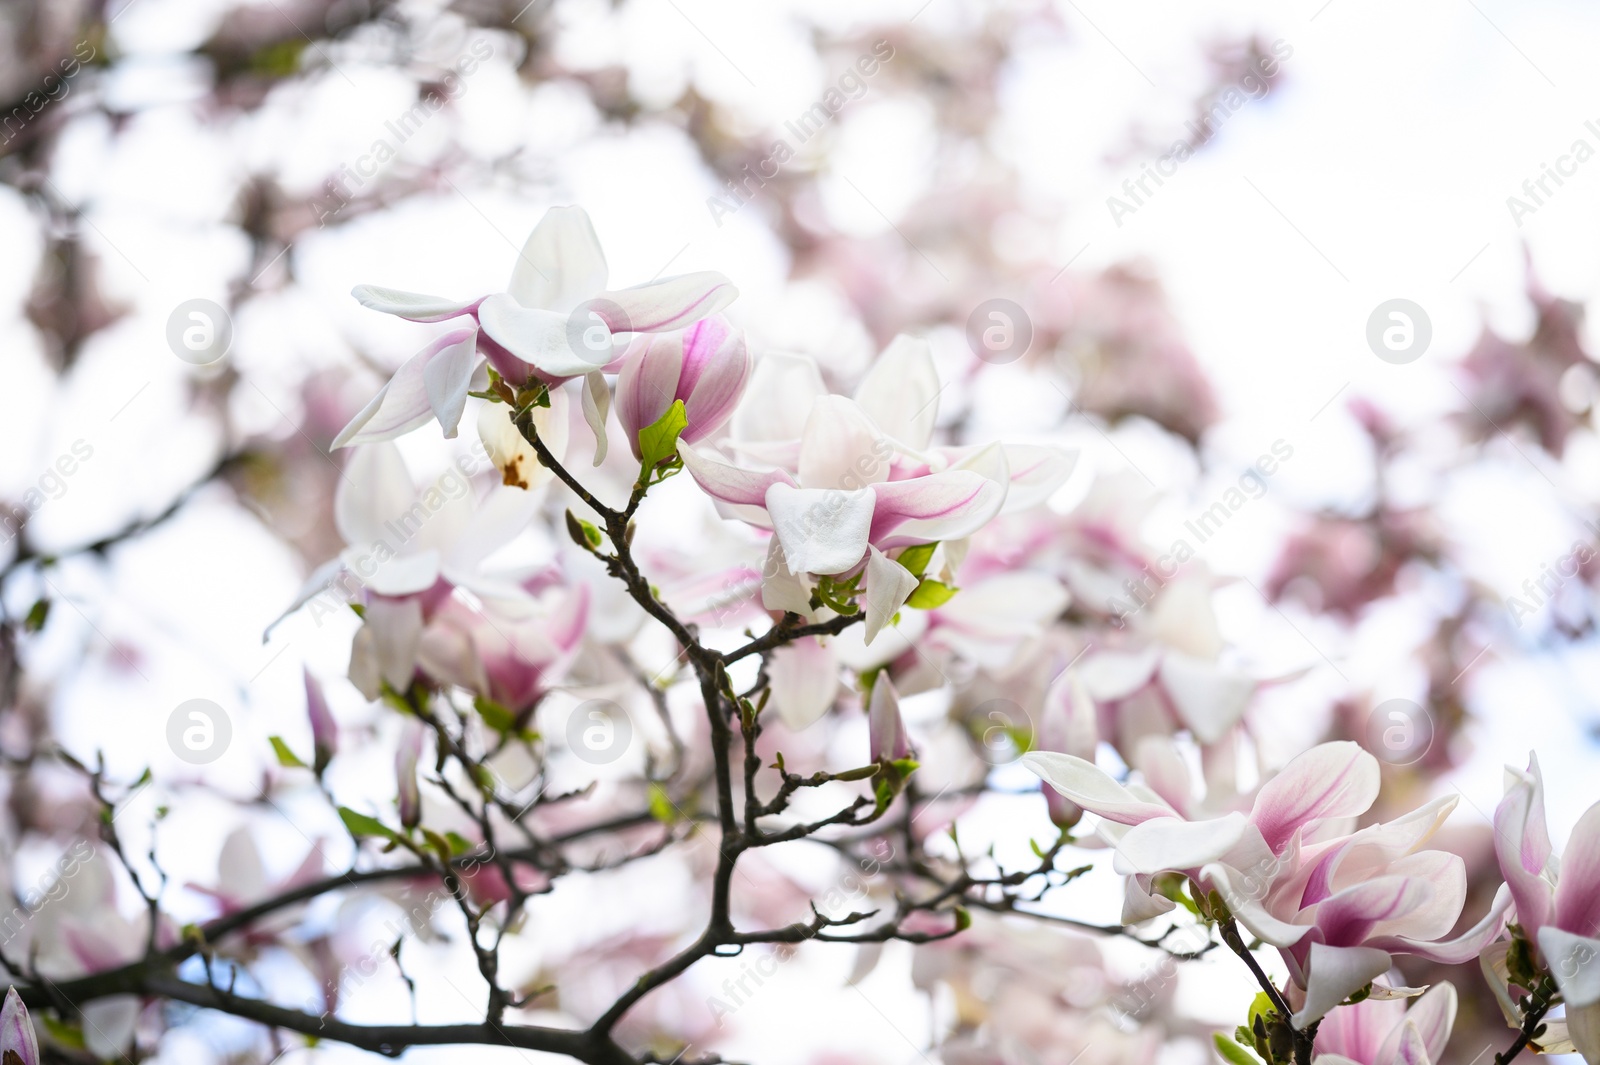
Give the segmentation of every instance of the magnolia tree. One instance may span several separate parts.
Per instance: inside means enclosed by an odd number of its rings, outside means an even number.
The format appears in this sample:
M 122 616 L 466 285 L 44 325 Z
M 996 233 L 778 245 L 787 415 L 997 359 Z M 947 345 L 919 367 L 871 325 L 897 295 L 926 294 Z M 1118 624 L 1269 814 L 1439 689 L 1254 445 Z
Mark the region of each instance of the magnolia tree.
M 1493 1060 L 1574 1051 L 1600 1064 L 1600 803 L 1585 811 L 1559 857 L 1546 826 L 1540 767 L 1509 768 L 1492 840 L 1501 885 L 1472 907 L 1464 858 L 1430 845 L 1457 803 L 1451 796 L 1377 813 L 1381 761 L 1353 739 L 1320 742 L 1275 768 L 1261 756 L 1253 699 L 1285 678 L 1251 677 L 1227 662 L 1205 572 L 1148 584 L 1151 559 L 1116 494 L 1097 486 L 1074 512 L 1052 506 L 1077 457 L 1058 445 L 970 440 L 938 418 L 946 389 L 927 340 L 901 334 L 841 393 L 811 358 L 751 349 L 723 312 L 737 296 L 726 276 L 699 272 L 616 289 L 586 213 L 568 206 L 549 211 L 520 251 L 505 291 L 458 300 L 361 285 L 353 295 L 372 310 L 445 326 L 344 428 L 335 514 L 345 548 L 311 577 L 291 613 L 354 617 L 347 680 L 375 709 L 358 731 L 340 723 L 322 683 L 305 678 L 306 744 L 271 736 L 272 794 L 309 792 L 349 838 L 269 862 L 245 828 L 223 845 L 207 920 L 175 920 L 159 856 L 126 846 L 119 814 L 142 785 L 55 751 L 88 785 L 100 817 L 43 878 L 41 901 L 8 925 L 3 961 L 12 984 L 0 1030 L 5 1065 L 138 1055 L 189 1006 L 258 1023 L 279 1042 L 333 1042 L 389 1056 L 427 1045 L 482 1044 L 548 1052 L 596 1065 L 658 1060 L 719 1061 L 722 1028 L 799 949 L 849 951 L 859 980 L 894 940 L 916 946 L 912 978 L 990 1003 L 936 1036 L 944 1061 L 1028 1061 L 1037 1053 L 1153 1062 L 1167 1038 L 1190 1033 L 1170 987 L 1185 965 L 1229 955 L 1260 987 L 1209 1049 L 1228 1063 L 1410 1065 L 1471 1057 L 1448 1047 L 1462 988 L 1485 981 L 1508 1026 Z M 471 1021 L 419 1021 L 416 943 L 441 941 L 475 968 Z M 615 928 L 531 960 L 527 940 L 550 933 L 563 898 L 620 892 Z M 418 431 L 455 439 L 467 419 L 478 440 L 431 482 L 415 479 L 397 439 Z M 413 989 L 382 1018 L 351 1017 L 344 1003 L 368 979 Z M 668 858 L 691 873 L 671 921 L 649 915 Z M 986 797 L 1008 800 L 1015 813 L 975 847 L 965 817 Z M 1088 889 L 1120 876 L 1121 916 L 1103 925 L 1084 916 Z M 1147 959 L 1134 979 L 1108 969 L 1097 942 L 1132 941 Z M 339 769 L 376 749 L 393 774 L 386 787 Z M 551 547 L 538 564 L 498 563 L 504 546 L 531 537 Z M 200 707 L 176 742 L 204 748 L 216 723 Z M 792 852 L 826 856 L 822 879 L 784 863 Z M 1400 966 L 1424 963 L 1429 986 L 1409 983 Z

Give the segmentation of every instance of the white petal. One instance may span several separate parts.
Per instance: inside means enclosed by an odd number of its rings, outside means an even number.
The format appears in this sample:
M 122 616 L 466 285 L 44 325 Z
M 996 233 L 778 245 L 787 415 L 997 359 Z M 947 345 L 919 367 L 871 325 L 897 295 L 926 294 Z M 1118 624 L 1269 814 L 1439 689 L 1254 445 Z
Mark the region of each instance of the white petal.
M 423 425 L 432 417 L 437 417 L 447 437 L 453 437 L 465 402 L 472 371 L 476 364 L 475 329 L 454 330 L 438 338 L 402 364 L 368 404 L 333 438 L 333 449 L 394 439 Z
M 765 503 L 789 566 L 795 573 L 834 574 L 844 572 L 858 564 L 866 553 L 875 502 L 871 487 L 853 491 L 795 488 L 787 484 L 775 483 L 766 489 Z
M 1037 751 L 1025 754 L 1021 760 L 1024 765 L 1063 795 L 1084 809 L 1118 824 L 1135 825 L 1154 818 L 1175 818 L 1174 812 L 1164 804 L 1143 799 L 1086 760 L 1062 753 Z
M 805 425 L 799 456 L 799 481 L 810 489 L 859 489 L 888 479 L 894 448 L 855 401 L 839 396 L 826 396 L 814 403 Z
M 768 551 L 764 567 L 761 593 L 763 606 L 769 610 L 779 610 L 796 614 L 815 621 L 810 603 L 811 585 L 789 569 L 778 537 L 774 536 L 769 539 Z
M 865 643 L 870 645 L 879 632 L 902 606 L 919 584 L 919 579 L 898 562 L 890 559 L 874 547 L 870 547 L 865 577 L 865 586 L 862 597 L 865 601 Z
M 1242 814 L 1232 813 L 1220 818 L 1191 822 L 1169 817 L 1149 819 L 1125 832 L 1116 846 L 1118 872 L 1152 874 L 1168 870 L 1184 871 L 1199 868 L 1222 857 L 1240 841 L 1249 823 Z
M 593 465 L 599 467 L 606 457 L 608 442 L 606 423 L 611 403 L 611 394 L 603 373 L 596 371 L 584 375 L 581 395 L 583 415 L 597 439 Z
M 335 524 L 347 545 L 364 548 L 384 539 L 386 534 L 385 524 L 409 510 L 416 501 L 416 495 L 407 466 L 398 448 L 389 441 L 358 447 L 342 473 L 335 495 Z
M 833 653 L 814 638 L 805 638 L 775 650 L 767 663 L 773 701 L 786 727 L 793 731 L 803 730 L 825 715 L 834 703 L 840 686 L 838 663 Z
M 486 298 L 479 307 L 479 322 L 485 334 L 513 355 L 550 377 L 563 378 L 582 376 L 599 369 L 612 358 L 611 338 L 603 322 L 581 310 L 568 314 L 522 306 L 509 293 L 499 293 Z
M 593 302 L 595 310 L 607 323 L 613 332 L 659 332 L 680 329 L 700 319 L 723 310 L 737 297 L 738 291 L 723 274 L 715 272 L 698 272 L 668 278 L 638 286 L 599 293 Z
M 581 207 L 559 206 L 548 209 L 527 240 L 514 267 L 508 287 L 509 294 L 524 306 L 566 313 L 604 289 L 608 275 L 606 260 L 588 215 Z
M 1547 926 L 1538 932 L 1538 943 L 1550 970 L 1568 1006 L 1582 1008 L 1600 1004 L 1600 939 L 1574 934 L 1552 926 Z
M 869 369 L 857 387 L 854 398 L 882 431 L 915 449 L 925 449 L 931 441 L 938 414 L 939 381 L 928 340 L 902 334 L 896 336 Z
M 1302 1029 L 1323 1017 L 1351 994 L 1385 974 L 1392 963 L 1390 955 L 1384 951 L 1366 947 L 1330 947 L 1322 943 L 1313 943 L 1310 948 L 1306 997 L 1303 1007 L 1292 1016 L 1292 1024 Z
M 732 418 L 731 434 L 739 451 L 759 458 L 747 446 L 758 444 L 778 444 L 792 450 L 803 434 L 806 421 L 815 402 L 828 394 L 816 363 L 808 357 L 774 352 L 763 355 L 756 360 L 746 392 Z
M 1253 677 L 1226 670 L 1214 663 L 1173 651 L 1164 657 L 1160 666 L 1161 681 L 1180 718 L 1202 744 L 1217 743 L 1240 720 L 1257 685 Z
M 368 285 L 359 285 L 352 290 L 352 294 L 364 307 L 420 322 L 435 322 L 467 314 L 478 301 L 456 301 L 445 298 Z

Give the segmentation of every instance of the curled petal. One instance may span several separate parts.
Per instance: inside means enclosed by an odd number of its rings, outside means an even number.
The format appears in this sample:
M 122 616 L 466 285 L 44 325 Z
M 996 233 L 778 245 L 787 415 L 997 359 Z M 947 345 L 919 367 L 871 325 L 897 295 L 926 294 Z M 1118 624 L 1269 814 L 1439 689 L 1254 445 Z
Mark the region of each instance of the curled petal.
M 1544 875 L 1551 858 L 1551 848 L 1544 808 L 1542 779 L 1536 757 L 1531 754 L 1526 772 L 1506 766 L 1506 793 L 1494 812 L 1495 849 L 1502 876 L 1512 892 L 1520 924 L 1532 934 L 1552 919 L 1554 904 L 1552 884 Z
M 1451 940 L 1421 941 L 1405 936 L 1381 936 L 1368 941 L 1370 945 L 1394 952 L 1413 955 L 1443 964 L 1461 964 L 1479 955 L 1505 928 L 1511 897 L 1509 889 L 1502 884 L 1485 916 L 1474 926 Z
M 587 213 L 579 206 L 558 206 L 549 209 L 531 233 L 519 255 L 508 286 L 508 293 L 522 306 L 566 313 L 605 288 L 609 270 L 604 255 Z
M 681 329 L 700 319 L 723 310 L 737 297 L 738 291 L 725 276 L 717 272 L 698 272 L 671 277 L 631 288 L 601 292 L 593 301 L 594 312 L 615 332 L 661 332 Z
M 765 508 L 767 494 L 772 485 L 781 484 L 796 487 L 794 480 L 786 471 L 774 469 L 762 472 L 748 470 L 723 461 L 708 453 L 680 443 L 679 454 L 691 475 L 704 491 L 714 499 L 731 506 Z
M 608 440 L 606 422 L 611 404 L 611 394 L 603 373 L 594 370 L 584 376 L 581 395 L 582 414 L 596 437 L 596 446 L 593 465 L 597 467 L 603 463 L 608 449 Z
M 447 437 L 454 437 L 466 401 L 470 378 L 478 360 L 473 347 L 477 330 L 465 329 L 448 332 L 402 364 L 378 393 L 335 437 L 331 446 L 339 448 L 394 439 L 423 425 L 432 417 L 437 418 Z
M 1395 1061 L 1401 1065 L 1424 1065 L 1441 1059 L 1452 1030 L 1458 1008 L 1458 996 L 1452 984 L 1445 982 L 1434 985 L 1415 1002 L 1405 1016 L 1403 1024 L 1394 1029 L 1373 1060 L 1377 1062 Z
M 888 675 L 880 674 L 874 685 L 869 707 L 870 761 L 875 762 L 893 761 L 910 757 L 910 748 L 903 719 L 900 712 L 898 696 Z
M 865 625 L 864 642 L 870 645 L 881 629 L 904 604 L 920 583 L 918 578 L 898 562 L 890 559 L 874 547 L 869 547 L 869 558 L 867 563 L 863 596 L 865 603 Z
M 1146 820 L 1128 830 L 1115 845 L 1119 872 L 1149 875 L 1168 870 L 1182 871 L 1199 868 L 1222 857 L 1239 844 L 1250 824 L 1239 812 L 1223 817 L 1192 822 L 1173 817 L 1159 817 Z
M 368 285 L 357 285 L 351 293 L 364 307 L 418 322 L 438 322 L 470 313 L 480 301 L 453 301 L 445 298 Z

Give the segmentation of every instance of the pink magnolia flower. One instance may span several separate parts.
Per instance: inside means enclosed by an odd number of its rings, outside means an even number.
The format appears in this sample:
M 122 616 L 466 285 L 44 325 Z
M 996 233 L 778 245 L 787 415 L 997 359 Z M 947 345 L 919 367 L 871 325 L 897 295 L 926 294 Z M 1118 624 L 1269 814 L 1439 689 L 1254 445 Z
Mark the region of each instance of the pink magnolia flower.
M 588 588 L 580 584 L 570 590 L 561 589 L 536 601 L 486 598 L 478 609 L 453 596 L 445 603 L 420 635 L 417 664 L 436 681 L 457 686 L 497 703 L 517 716 L 520 722 L 566 671 L 583 638 L 589 603 Z
M 1578 820 L 1559 863 L 1553 852 L 1545 816 L 1542 778 L 1536 758 L 1532 754 L 1526 772 L 1507 767 L 1507 792 L 1495 812 L 1495 844 L 1498 861 L 1515 904 L 1518 929 L 1533 946 L 1556 983 L 1566 1007 L 1567 1036 L 1590 1065 L 1600 1064 L 1600 802 L 1590 806 Z
M 1023 762 L 1069 800 L 1105 819 L 1100 831 L 1116 850 L 1118 871 L 1147 877 L 1168 870 L 1188 876 L 1204 890 L 1217 890 L 1237 921 L 1284 956 L 1301 1003 L 1292 1020 L 1301 1028 L 1319 1019 L 1339 1003 L 1389 970 L 1393 953 L 1413 954 L 1449 964 L 1470 960 L 1502 931 L 1510 896 L 1503 890 L 1481 923 L 1454 940 L 1445 941 L 1466 902 L 1464 863 L 1456 854 L 1421 849 L 1454 806 L 1454 799 L 1439 799 L 1399 819 L 1349 833 L 1355 819 L 1370 807 L 1380 788 L 1378 761 L 1353 742 L 1324 743 L 1294 758 L 1259 789 L 1249 811 L 1189 821 L 1150 788 L 1123 786 L 1086 760 L 1059 753 L 1033 752 Z
M 866 638 L 870 641 L 917 587 L 918 579 L 887 554 L 910 545 L 965 539 L 989 522 L 1007 504 L 1025 506 L 1041 502 L 1069 476 L 1074 456 L 1051 448 L 989 446 L 978 450 L 931 447 L 940 388 L 927 342 L 901 336 L 889 346 L 857 387 L 854 399 L 826 394 L 814 362 L 790 356 L 769 357 L 755 367 L 748 395 L 735 415 L 733 448 L 768 467 L 757 470 L 735 465 L 686 445 L 679 447 L 685 466 L 726 515 L 775 531 L 762 592 L 765 606 L 810 616 L 810 578 L 864 573 Z
M 603 376 L 614 360 L 612 333 L 678 330 L 730 304 L 738 293 L 721 273 L 702 272 L 671 277 L 627 289 L 607 290 L 607 263 L 587 214 L 579 207 L 554 207 L 547 211 L 521 251 L 506 290 L 464 301 L 362 285 L 351 293 L 366 307 L 419 322 L 438 322 L 468 316 L 473 325 L 444 334 L 404 364 L 334 440 L 335 447 L 393 439 L 436 417 L 446 436 L 454 438 L 481 353 L 515 387 L 537 378 L 548 383 L 586 376 L 585 413 L 598 436 L 603 436 L 606 394 Z
M 752 363 L 742 334 L 719 315 L 704 318 L 680 332 L 638 335 L 627 349 L 617 383 L 616 408 L 635 457 L 640 457 L 639 431 L 657 422 L 677 399 L 683 401 L 688 422 L 678 439 L 691 444 L 708 436 L 727 422 L 743 392 Z
M 1457 993 L 1449 982 L 1433 986 L 1408 1008 L 1403 1000 L 1370 998 L 1331 1012 L 1318 1027 L 1313 1060 L 1314 1065 L 1432 1065 L 1440 1059 L 1453 1027 L 1458 1005 Z
M 7 1065 L 39 1065 L 40 1058 L 36 1035 L 27 1009 L 15 988 L 11 987 L 6 994 L 3 1009 L 0 1009 L 0 1059 Z

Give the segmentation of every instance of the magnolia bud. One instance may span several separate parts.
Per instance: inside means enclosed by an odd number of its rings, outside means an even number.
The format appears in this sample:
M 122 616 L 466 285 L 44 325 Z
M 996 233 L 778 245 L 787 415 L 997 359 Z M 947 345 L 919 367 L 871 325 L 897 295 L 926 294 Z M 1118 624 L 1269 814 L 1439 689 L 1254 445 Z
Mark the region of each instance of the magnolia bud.
M 616 386 L 616 411 L 636 457 L 640 457 L 639 431 L 659 421 L 677 399 L 683 401 L 688 422 L 679 439 L 692 443 L 713 433 L 730 417 L 750 375 L 751 361 L 742 334 L 719 315 L 702 319 L 680 333 L 640 334 L 629 347 Z

